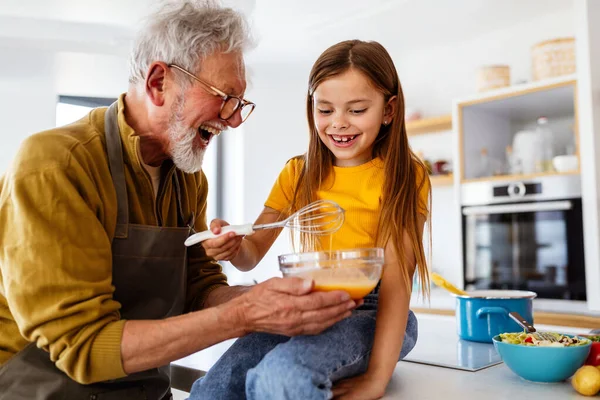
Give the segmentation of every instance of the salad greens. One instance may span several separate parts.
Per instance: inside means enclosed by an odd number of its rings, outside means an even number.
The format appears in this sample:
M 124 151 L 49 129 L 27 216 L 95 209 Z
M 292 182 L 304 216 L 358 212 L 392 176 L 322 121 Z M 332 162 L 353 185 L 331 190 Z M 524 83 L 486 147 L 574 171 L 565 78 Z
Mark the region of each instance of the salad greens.
M 502 341 L 507 343 L 528 346 L 562 347 L 568 347 L 586 345 L 590 343 L 589 339 L 576 336 L 571 337 L 557 333 L 548 332 L 558 340 L 556 342 L 545 340 L 540 337 L 535 333 L 519 332 L 521 333 L 504 333 L 499 335 Z

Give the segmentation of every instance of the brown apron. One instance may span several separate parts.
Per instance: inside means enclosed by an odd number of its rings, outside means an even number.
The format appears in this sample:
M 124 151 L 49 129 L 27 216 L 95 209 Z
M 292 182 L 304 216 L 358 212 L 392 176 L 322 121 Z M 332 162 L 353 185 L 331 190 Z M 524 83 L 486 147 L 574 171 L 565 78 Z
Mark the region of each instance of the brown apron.
M 166 227 L 129 224 L 127 191 L 125 180 L 122 143 L 117 122 L 117 103 L 113 103 L 106 113 L 105 125 L 108 158 L 113 182 L 116 190 L 118 208 L 115 235 L 112 242 L 112 259 L 114 299 L 122 304 L 121 313 L 123 320 L 160 319 L 181 314 L 184 309 L 187 267 L 186 248 L 183 243 L 190 233 L 182 212 L 180 187 L 176 172 L 172 174 L 178 203 L 178 227 Z M 132 374 L 120 379 L 86 385 L 78 384 L 57 368 L 51 360 L 48 353 L 31 343 L 0 367 L 0 400 L 80 400 L 139 400 L 165 400 L 171 398 L 169 365 L 150 370 Z

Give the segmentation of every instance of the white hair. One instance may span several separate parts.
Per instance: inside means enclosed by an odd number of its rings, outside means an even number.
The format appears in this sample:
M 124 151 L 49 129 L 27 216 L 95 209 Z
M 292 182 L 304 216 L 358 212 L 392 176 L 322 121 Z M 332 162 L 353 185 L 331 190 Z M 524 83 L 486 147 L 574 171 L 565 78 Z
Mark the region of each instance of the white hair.
M 229 52 L 244 52 L 253 45 L 248 24 L 243 14 L 231 8 L 225 8 L 210 0 L 199 1 L 185 0 L 179 0 L 174 2 L 165 3 L 159 10 L 147 17 L 135 40 L 130 60 L 130 71 L 129 82 L 133 84 L 139 84 L 145 80 L 147 71 L 152 62 L 161 61 L 170 64 L 176 64 L 193 73 L 199 73 L 199 65 L 202 59 L 216 51 Z

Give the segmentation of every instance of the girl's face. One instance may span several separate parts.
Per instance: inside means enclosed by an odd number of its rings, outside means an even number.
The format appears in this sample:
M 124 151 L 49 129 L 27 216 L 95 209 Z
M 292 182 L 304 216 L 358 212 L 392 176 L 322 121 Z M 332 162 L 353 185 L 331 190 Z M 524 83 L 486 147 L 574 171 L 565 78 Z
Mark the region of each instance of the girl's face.
M 373 146 L 382 124 L 390 124 L 395 107 L 395 96 L 385 104 L 384 95 L 371 85 L 367 77 L 357 70 L 351 69 L 343 73 L 325 80 L 315 90 L 313 96 L 313 115 L 317 131 L 321 140 L 333 154 L 335 158 L 335 165 L 343 167 L 357 166 L 370 161 L 373 157 Z

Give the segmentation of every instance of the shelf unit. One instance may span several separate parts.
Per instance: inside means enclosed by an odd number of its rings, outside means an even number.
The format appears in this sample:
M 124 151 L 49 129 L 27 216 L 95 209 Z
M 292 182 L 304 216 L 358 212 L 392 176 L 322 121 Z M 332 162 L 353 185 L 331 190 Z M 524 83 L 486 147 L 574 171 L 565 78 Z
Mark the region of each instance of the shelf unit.
M 452 115 L 450 114 L 410 121 L 406 123 L 407 136 L 412 136 L 428 134 L 433 134 L 441 132 L 447 132 L 452 130 Z M 453 177 L 452 173 L 447 175 L 430 175 L 430 178 L 432 186 L 445 186 L 453 184 Z
M 464 183 L 471 182 L 497 180 L 524 179 L 550 175 L 576 174 L 580 171 L 572 171 L 561 173 L 554 172 L 537 174 L 492 176 L 481 178 L 475 178 L 474 160 L 473 156 L 481 147 L 486 147 L 497 154 L 491 154 L 491 158 L 500 158 L 506 146 L 511 144 L 515 129 L 510 125 L 516 121 L 534 120 L 534 116 L 544 115 L 552 118 L 556 115 L 561 117 L 570 112 L 572 116 L 575 153 L 579 158 L 579 135 L 577 123 L 578 118 L 577 101 L 577 82 L 575 74 L 542 81 L 513 86 L 479 94 L 470 98 L 456 102 L 456 113 L 457 117 L 455 130 L 458 135 L 458 151 L 457 168 L 460 172 L 460 182 Z M 486 136 L 482 135 L 485 131 Z
M 445 186 L 452 185 L 454 180 L 454 178 L 453 174 L 449 174 L 445 175 L 430 175 L 430 179 L 432 187 L 433 186 Z
M 409 136 L 416 135 L 432 133 L 444 131 L 448 131 L 452 129 L 452 114 L 447 115 L 439 116 L 411 121 L 406 123 L 406 131 Z

